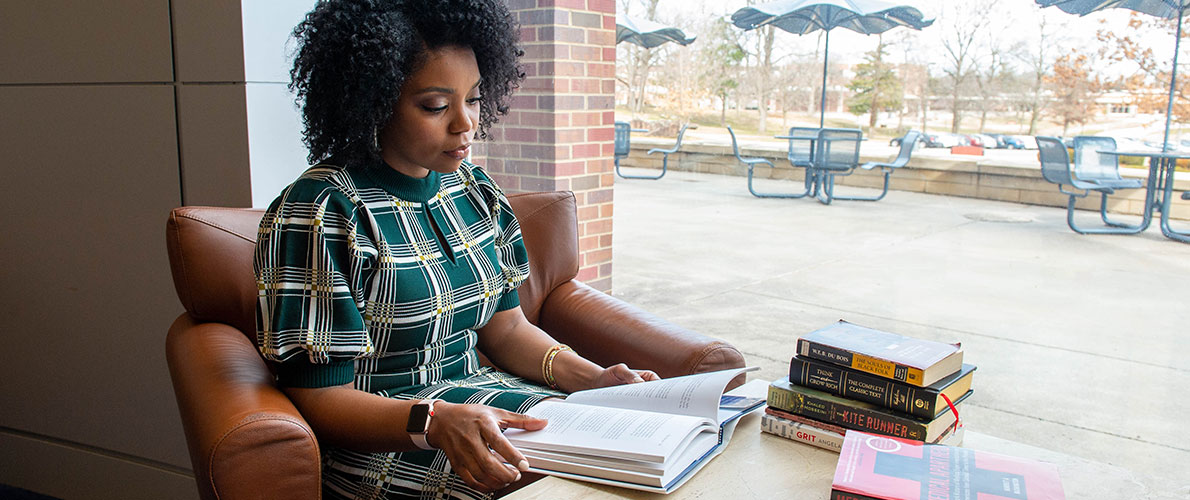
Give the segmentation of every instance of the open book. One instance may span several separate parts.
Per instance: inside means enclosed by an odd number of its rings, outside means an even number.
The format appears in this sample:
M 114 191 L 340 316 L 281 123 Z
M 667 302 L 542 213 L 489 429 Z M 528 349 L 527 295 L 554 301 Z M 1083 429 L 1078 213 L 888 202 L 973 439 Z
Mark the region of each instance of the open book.
M 577 392 L 565 398 L 545 400 L 529 410 L 528 415 L 550 420 L 547 428 L 535 431 L 509 429 L 504 434 L 527 458 L 533 472 L 668 494 L 681 485 L 712 458 L 722 452 L 739 417 L 764 406 L 764 397 L 749 398 L 722 394 L 728 383 L 738 375 L 757 368 L 740 368 Z

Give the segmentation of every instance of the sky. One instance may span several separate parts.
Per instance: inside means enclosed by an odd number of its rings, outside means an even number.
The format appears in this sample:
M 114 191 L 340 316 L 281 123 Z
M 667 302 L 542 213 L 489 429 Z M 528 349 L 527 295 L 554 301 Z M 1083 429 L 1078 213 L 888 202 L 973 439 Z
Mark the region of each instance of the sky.
M 1053 7 L 1042 9 L 1037 7 L 1034 0 L 998 0 L 989 21 L 988 42 L 993 33 L 998 42 L 1005 45 L 1021 42 L 1036 45 L 1039 31 L 1037 16 L 1044 16 L 1049 26 L 1058 26 L 1058 43 L 1062 48 L 1086 47 L 1096 44 L 1095 32 L 1103 28 L 1118 30 L 1125 27 L 1132 11 L 1121 9 L 1110 9 L 1083 17 L 1072 15 Z M 885 41 L 906 36 L 902 32 L 910 32 L 913 57 L 941 66 L 944 60 L 941 38 L 956 15 L 953 10 L 940 8 L 946 2 L 955 2 L 949 5 L 964 5 L 967 0 L 903 0 L 899 3 L 915 6 L 929 17 L 935 17 L 935 23 L 919 32 L 903 28 L 897 28 L 885 33 Z M 748 4 L 745 0 L 659 0 L 657 20 L 667 24 L 691 26 L 697 20 L 715 17 L 729 18 L 732 13 Z M 857 63 L 865 52 L 874 49 L 878 37 L 861 35 L 846 29 L 831 31 L 830 56 L 834 62 Z M 795 54 L 812 53 L 819 37 L 817 33 L 799 36 L 778 30 L 777 42 L 780 51 Z M 1163 33 L 1155 33 L 1142 41 L 1153 48 L 1155 56 L 1160 60 L 1172 60 L 1173 37 Z M 618 12 L 644 16 L 646 8 L 644 0 L 617 0 Z M 1117 67 L 1108 69 L 1108 73 L 1130 72 L 1132 68 Z M 897 50 L 891 54 L 897 59 Z

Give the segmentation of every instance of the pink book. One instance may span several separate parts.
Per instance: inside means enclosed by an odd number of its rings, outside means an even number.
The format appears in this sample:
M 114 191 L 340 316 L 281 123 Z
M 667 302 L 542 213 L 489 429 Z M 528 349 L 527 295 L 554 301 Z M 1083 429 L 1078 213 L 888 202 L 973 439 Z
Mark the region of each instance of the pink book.
M 1065 500 L 1057 467 L 1049 463 L 950 446 L 923 444 L 919 442 L 849 430 L 845 436 L 832 486 L 831 500 L 932 500 L 939 499 L 1016 500 Z

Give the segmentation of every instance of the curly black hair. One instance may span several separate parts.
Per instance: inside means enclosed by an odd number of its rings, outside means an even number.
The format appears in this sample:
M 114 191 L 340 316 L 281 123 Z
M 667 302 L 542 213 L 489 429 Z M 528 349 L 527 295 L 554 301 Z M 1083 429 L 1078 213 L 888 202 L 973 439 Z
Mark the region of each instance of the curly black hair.
M 330 159 L 344 164 L 371 163 L 379 160 L 381 155 L 374 136 L 389 120 L 401 86 L 424 62 L 427 51 L 453 45 L 469 47 L 475 54 L 481 76 L 479 138 L 487 138 L 487 128 L 508 111 L 507 98 L 525 76 L 517 61 L 523 53 L 517 46 L 518 30 L 515 21 L 501 0 L 321 0 L 292 33 L 298 44 L 289 86 L 303 112 L 304 142 L 309 149 L 308 160 L 315 164 Z

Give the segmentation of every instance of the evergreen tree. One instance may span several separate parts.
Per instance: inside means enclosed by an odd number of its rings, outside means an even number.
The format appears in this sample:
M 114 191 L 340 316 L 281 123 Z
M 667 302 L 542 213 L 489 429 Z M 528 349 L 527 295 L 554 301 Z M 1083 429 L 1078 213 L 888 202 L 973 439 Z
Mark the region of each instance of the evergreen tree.
M 878 113 L 882 111 L 889 111 L 898 109 L 902 106 L 903 88 L 900 80 L 891 66 L 884 63 L 886 45 L 880 40 L 875 50 L 866 53 L 864 62 L 856 66 L 856 75 L 848 85 L 848 89 L 854 93 L 847 104 L 850 111 L 857 115 L 869 113 L 869 130 L 875 127 Z
M 706 89 L 721 100 L 720 126 L 725 126 L 725 114 L 728 97 L 739 87 L 739 68 L 746 55 L 738 39 L 738 32 L 729 23 L 716 19 L 711 25 L 709 32 L 704 36 L 705 43 L 701 44 L 701 57 L 704 70 L 700 76 Z

